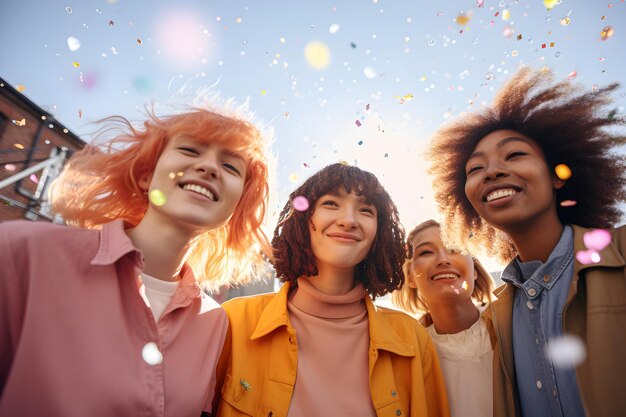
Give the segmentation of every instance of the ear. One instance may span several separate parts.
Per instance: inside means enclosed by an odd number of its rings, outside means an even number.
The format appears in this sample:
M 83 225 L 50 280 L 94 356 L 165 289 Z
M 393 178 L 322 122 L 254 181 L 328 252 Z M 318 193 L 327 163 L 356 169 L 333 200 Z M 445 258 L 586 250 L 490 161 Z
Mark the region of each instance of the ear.
M 411 275 L 409 275 L 406 280 L 409 288 L 416 289 L 417 287 L 417 283 L 416 285 L 415 278 Z
M 143 191 L 147 193 L 149 189 L 150 184 L 152 175 L 144 174 L 138 179 L 137 183 Z

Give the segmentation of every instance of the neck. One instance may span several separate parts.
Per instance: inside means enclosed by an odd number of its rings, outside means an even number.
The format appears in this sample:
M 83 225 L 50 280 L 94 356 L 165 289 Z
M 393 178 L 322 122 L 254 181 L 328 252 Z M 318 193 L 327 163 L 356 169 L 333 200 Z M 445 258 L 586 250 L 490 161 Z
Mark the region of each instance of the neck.
M 563 232 L 564 227 L 558 218 L 555 211 L 549 214 L 546 219 L 540 221 L 536 221 L 529 225 L 525 225 L 507 233 L 511 238 L 522 262 L 537 260 L 545 263 L 558 243 Z
M 342 295 L 347 293 L 354 288 L 355 284 L 354 272 L 354 268 L 350 268 L 344 269 L 325 266 L 318 266 L 318 275 L 313 277 L 308 278 L 309 283 L 316 289 L 321 292 L 330 295 Z
M 442 334 L 456 334 L 471 327 L 478 319 L 480 314 L 476 306 L 472 303 L 471 299 L 467 299 L 460 303 L 456 300 L 449 303 L 445 303 L 429 305 L 430 314 L 437 333 Z
M 175 281 L 179 278 L 179 273 L 187 256 L 190 242 L 193 240 L 193 236 L 185 235 L 181 233 L 181 229 L 167 223 L 151 221 L 152 217 L 144 216 L 140 223 L 134 228 L 127 231 L 129 237 L 135 246 L 143 252 L 145 265 L 144 270 L 146 274 L 165 281 Z

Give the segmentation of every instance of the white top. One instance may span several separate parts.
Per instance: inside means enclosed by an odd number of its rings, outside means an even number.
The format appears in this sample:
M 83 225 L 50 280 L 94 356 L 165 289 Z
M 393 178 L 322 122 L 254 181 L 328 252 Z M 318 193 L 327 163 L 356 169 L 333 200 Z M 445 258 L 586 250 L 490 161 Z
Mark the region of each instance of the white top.
M 156 321 L 158 322 L 171 300 L 179 285 L 180 281 L 170 282 L 158 279 L 142 272 L 141 276 L 145 291 L 145 300 L 151 309 Z
M 432 324 L 427 329 L 435 345 L 440 361 L 448 396 L 451 414 L 452 417 L 480 417 L 493 415 L 493 363 L 493 350 L 487 328 L 482 315 L 470 328 L 455 334 L 438 334 Z

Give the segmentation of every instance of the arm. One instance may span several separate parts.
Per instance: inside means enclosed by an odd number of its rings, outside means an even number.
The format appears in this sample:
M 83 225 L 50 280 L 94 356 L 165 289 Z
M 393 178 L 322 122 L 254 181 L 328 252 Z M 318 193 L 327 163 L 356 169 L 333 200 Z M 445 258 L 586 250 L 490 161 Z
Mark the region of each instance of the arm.
M 428 416 L 449 416 L 450 414 L 445 385 L 436 350 L 430 337 L 427 337 L 426 342 L 423 346 L 422 356 L 422 367 L 424 378 L 424 384 L 427 400 Z

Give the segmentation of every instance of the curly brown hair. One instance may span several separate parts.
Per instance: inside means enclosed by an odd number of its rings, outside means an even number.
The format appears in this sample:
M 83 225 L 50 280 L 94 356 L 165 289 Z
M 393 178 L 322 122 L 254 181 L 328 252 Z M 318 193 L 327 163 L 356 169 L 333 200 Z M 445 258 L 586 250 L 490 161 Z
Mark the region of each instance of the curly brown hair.
M 373 174 L 352 166 L 338 163 L 327 166 L 309 178 L 291 194 L 281 213 L 272 239 L 273 257 L 272 263 L 279 279 L 284 282 L 295 282 L 299 276 L 315 276 L 318 272 L 310 243 L 309 222 L 313 214 L 316 202 L 321 196 L 338 191 L 343 187 L 347 193 L 354 193 L 365 198 L 366 203 L 376 206 L 378 223 L 376 236 L 368 255 L 356 268 L 356 278 L 373 298 L 383 295 L 401 287 L 404 281 L 402 266 L 407 255 L 404 244 L 405 232 L 400 222 L 397 209 L 387 192 Z M 306 211 L 294 210 L 292 202 L 296 196 L 303 196 L 311 203 Z
M 466 173 L 464 167 L 468 158 L 480 140 L 492 132 L 504 129 L 514 130 L 534 140 L 542 150 L 548 166 L 552 170 L 557 164 L 566 164 L 574 172 L 562 188 L 556 191 L 557 202 L 571 200 L 577 203 L 573 206 L 557 205 L 557 214 L 562 224 L 577 224 L 585 227 L 608 228 L 619 222 L 622 214 L 618 205 L 626 200 L 626 158 L 614 152 L 617 147 L 626 143 L 622 128 L 626 123 L 624 117 L 617 117 L 612 109 L 612 93 L 620 86 L 616 82 L 603 87 L 586 90 L 568 80 L 555 81 L 549 69 L 534 70 L 523 66 L 499 91 L 491 105 L 482 111 L 464 115 L 436 132 L 427 154 L 431 164 L 429 171 L 432 177 L 435 199 L 443 216 L 442 233 L 452 247 L 465 247 L 472 251 L 487 249 L 488 253 L 503 262 L 509 262 L 517 253 L 509 237 L 485 222 L 474 209 L 465 194 Z
M 401 289 L 397 290 L 392 293 L 392 303 L 397 307 L 418 316 L 421 324 L 425 326 L 429 326 L 433 323 L 429 308 L 427 303 L 416 288 L 411 288 L 408 284 L 409 273 L 411 275 L 412 258 L 407 258 L 404 264 L 403 269 L 405 276 L 405 282 Z M 476 257 L 472 256 L 474 267 L 477 275 L 471 297 L 476 305 L 485 306 L 491 301 L 491 295 L 495 285 L 492 277 L 482 265 Z M 441 226 L 437 221 L 430 219 L 415 226 L 408 235 L 406 243 L 407 247 L 410 247 L 416 235 L 422 231 L 430 227 L 438 227 L 441 231 Z

